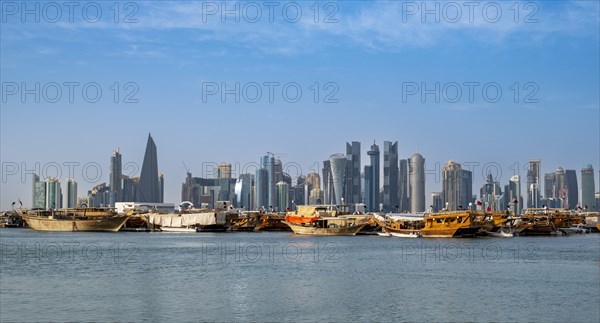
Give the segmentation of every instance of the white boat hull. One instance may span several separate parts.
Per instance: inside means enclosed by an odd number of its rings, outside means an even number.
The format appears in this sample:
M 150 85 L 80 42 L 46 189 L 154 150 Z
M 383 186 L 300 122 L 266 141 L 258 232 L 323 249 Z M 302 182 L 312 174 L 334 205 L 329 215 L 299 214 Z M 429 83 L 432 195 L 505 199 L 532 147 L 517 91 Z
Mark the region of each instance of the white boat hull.
M 161 227 L 161 231 L 165 232 L 182 233 L 194 233 L 198 231 L 194 228 L 186 228 L 168 227 Z
M 407 238 L 417 238 L 421 237 L 421 235 L 416 233 L 401 233 L 391 232 L 390 235 L 394 237 Z

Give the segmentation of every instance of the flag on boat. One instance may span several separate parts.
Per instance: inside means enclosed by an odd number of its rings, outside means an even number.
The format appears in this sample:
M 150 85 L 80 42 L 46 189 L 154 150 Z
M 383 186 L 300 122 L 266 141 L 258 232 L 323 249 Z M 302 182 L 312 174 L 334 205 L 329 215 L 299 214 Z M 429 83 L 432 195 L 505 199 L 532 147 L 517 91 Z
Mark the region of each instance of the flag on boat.
M 477 200 L 476 203 L 477 206 L 481 206 L 483 203 L 479 200 Z

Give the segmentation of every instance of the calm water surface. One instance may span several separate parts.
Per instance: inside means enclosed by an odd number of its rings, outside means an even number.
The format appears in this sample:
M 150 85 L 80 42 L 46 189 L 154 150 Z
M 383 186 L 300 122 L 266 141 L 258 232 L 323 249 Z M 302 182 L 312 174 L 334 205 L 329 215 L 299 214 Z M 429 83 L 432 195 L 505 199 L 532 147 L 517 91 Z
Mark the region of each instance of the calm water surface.
M 209 233 L 187 234 L 150 233 L 45 233 L 24 229 L 5 229 L 0 231 L 0 321 L 11 321 L 318 321 L 522 321 L 599 322 L 600 315 L 600 234 L 576 235 L 565 237 L 520 237 L 509 239 L 407 239 L 372 236 L 340 237 L 305 237 L 284 233 Z

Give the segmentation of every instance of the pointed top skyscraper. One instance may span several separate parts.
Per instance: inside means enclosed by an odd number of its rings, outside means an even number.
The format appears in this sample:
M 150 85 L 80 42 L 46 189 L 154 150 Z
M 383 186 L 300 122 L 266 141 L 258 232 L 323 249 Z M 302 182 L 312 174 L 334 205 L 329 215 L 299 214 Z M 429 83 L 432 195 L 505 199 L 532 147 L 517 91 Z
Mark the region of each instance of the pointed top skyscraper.
M 150 134 L 149 134 L 142 167 L 139 186 L 138 185 L 137 198 L 137 202 L 161 203 L 160 193 L 159 176 L 158 172 L 157 151 L 156 146 Z

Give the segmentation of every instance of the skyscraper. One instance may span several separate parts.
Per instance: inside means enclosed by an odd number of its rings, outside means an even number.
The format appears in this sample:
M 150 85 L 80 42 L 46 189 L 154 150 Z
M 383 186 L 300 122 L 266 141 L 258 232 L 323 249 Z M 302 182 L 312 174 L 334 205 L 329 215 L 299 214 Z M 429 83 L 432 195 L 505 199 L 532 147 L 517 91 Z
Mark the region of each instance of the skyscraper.
M 32 207 L 34 208 L 38 208 L 45 209 L 46 207 L 46 183 L 44 182 L 40 182 L 39 177 L 38 175 L 34 175 L 33 184 L 33 198 Z
M 243 207 L 246 210 L 254 210 L 254 205 L 252 197 L 252 187 L 254 183 L 254 175 L 250 174 L 241 174 L 235 185 L 236 207 L 241 208 Z
M 321 203 L 320 177 L 318 173 L 308 173 L 305 180 L 305 185 L 307 185 L 308 191 L 307 197 L 308 199 L 305 204 L 314 205 Z
M 567 201 L 565 208 L 572 209 L 576 209 L 578 205 L 579 201 L 578 196 L 578 186 L 576 174 L 576 170 L 565 170 L 565 181 L 567 196 Z
M 419 153 L 415 153 L 411 158 L 409 166 L 410 200 L 410 204 L 411 212 L 425 212 L 425 159 Z
M 218 178 L 232 178 L 232 165 L 229 163 L 220 163 L 218 166 Z
M 350 204 L 358 203 L 362 202 L 361 197 L 361 147 L 360 142 L 354 141 L 351 144 L 346 142 L 346 156 L 348 160 L 347 164 L 346 181 L 345 195 L 346 203 L 352 205 Z
M 110 172 L 109 177 L 110 199 L 110 205 L 114 206 L 116 202 L 120 202 L 123 200 L 122 185 L 122 157 L 120 153 L 118 148 L 114 150 L 111 157 L 109 170 Z
M 343 197 L 344 183 L 345 183 L 344 178 L 346 171 L 346 167 L 347 159 L 345 155 L 341 154 L 334 154 L 330 156 L 330 163 L 331 173 L 333 184 L 333 193 L 334 197 L 333 200 L 336 205 L 342 205 L 347 201 L 342 201 Z
M 150 134 L 149 134 L 142 167 L 139 185 L 138 184 L 137 198 L 137 202 L 141 202 L 160 203 L 160 189 L 156 146 Z
M 364 201 L 366 210 L 376 210 L 377 208 L 378 207 L 373 207 L 373 191 L 372 193 L 373 186 L 372 181 L 373 173 L 372 166 L 368 165 L 367 164 L 364 168 L 363 179 L 364 177 Z
M 538 207 L 539 202 L 540 178 L 540 166 L 541 160 L 537 159 L 530 159 L 529 162 L 527 174 L 527 186 L 529 191 L 527 203 L 528 208 L 534 207 Z
M 370 149 L 367 153 L 370 157 L 370 171 L 372 172 L 370 176 L 370 183 L 369 194 L 371 194 L 369 199 L 371 203 L 367 203 L 367 207 L 372 211 L 379 211 L 380 205 L 379 207 L 380 202 L 379 198 L 380 190 L 380 156 L 379 147 L 374 142 Z
M 567 195 L 566 190 L 565 173 L 563 168 L 559 166 L 555 172 L 554 181 L 554 197 L 563 201 L 566 199 Z
M 279 159 L 274 158 L 273 163 L 273 173 L 274 183 L 277 183 L 281 181 L 285 181 L 285 175 L 283 171 L 283 168 L 282 161 Z M 291 176 L 289 179 L 288 185 L 291 185 Z
M 137 200 L 137 194 L 140 181 L 140 177 L 133 177 L 131 178 L 127 176 L 123 176 L 123 201 L 126 202 L 136 202 Z
M 77 182 L 75 182 L 72 178 L 68 178 L 66 183 L 67 187 L 67 189 L 66 204 L 67 208 L 72 208 L 77 207 Z
M 47 178 L 45 181 L 45 194 L 46 192 L 45 200 L 45 204 L 47 209 L 57 209 L 62 208 L 62 194 L 60 182 L 59 178 Z
M 442 172 L 442 191 L 443 203 L 447 206 L 448 210 L 458 210 L 460 205 L 462 172 L 461 165 L 450 159 L 445 165 Z
M 431 206 L 432 210 L 430 211 L 434 212 L 438 212 L 444 207 L 443 204 L 442 193 L 440 192 L 432 192 L 431 194 L 432 200 L 432 204 Z
M 110 203 L 110 188 L 104 183 L 95 186 L 90 190 L 88 192 L 88 206 L 93 207 L 108 207 Z
M 594 195 L 595 191 L 594 174 L 594 170 L 591 164 L 586 164 L 581 170 L 581 177 L 582 195 L 581 197 L 582 207 L 587 209 L 596 211 L 595 202 L 595 197 Z
M 520 215 L 522 211 L 523 205 L 523 199 L 521 193 L 521 183 L 519 175 L 515 175 L 510 178 L 509 183 L 509 192 L 504 194 L 509 194 L 509 200 L 512 204 L 512 210 L 516 215 Z M 517 204 L 512 202 L 517 201 Z
M 459 206 L 464 209 L 468 208 L 470 202 L 472 204 L 472 188 L 473 180 L 471 171 L 461 169 L 461 180 L 460 201 Z
M 159 173 L 159 203 L 164 203 L 164 175 L 163 173 Z
M 323 167 L 322 171 L 323 177 L 323 184 L 324 200 L 324 204 L 334 204 L 333 181 L 331 171 L 331 164 L 330 160 L 324 160 L 323 163 Z
M 260 163 L 260 167 L 266 170 L 267 174 L 267 182 L 268 186 L 267 190 L 268 192 L 268 196 L 267 203 L 264 204 L 266 208 L 272 207 L 276 207 L 275 206 L 277 202 L 276 198 L 275 183 L 275 179 L 274 168 L 275 160 L 273 156 L 266 155 L 261 157 Z M 257 207 L 261 207 L 258 204 Z
M 499 182 L 495 181 L 491 173 L 488 171 L 486 183 L 481 187 L 480 192 L 480 199 L 484 204 L 484 209 L 486 209 L 486 206 L 490 208 L 495 211 L 502 211 L 506 210 L 506 204 L 508 204 L 508 201 L 504 201 L 504 196 Z M 508 198 L 508 195 L 505 196 Z M 537 191 L 534 192 L 537 193 Z
M 410 203 L 408 197 L 408 160 L 402 158 L 399 162 L 399 210 L 402 212 L 410 210 Z
M 288 200 L 289 187 L 287 183 L 281 181 L 276 184 L 277 190 L 278 202 L 276 205 L 277 210 L 281 212 L 286 210 L 289 207 Z
M 311 185 L 311 189 L 316 189 L 320 190 L 320 177 L 318 173 L 308 173 L 305 179 L 305 183 Z
M 555 173 L 546 173 L 544 176 L 544 197 L 547 199 L 551 199 L 556 198 L 555 193 Z
M 390 211 L 399 212 L 399 183 L 398 174 L 399 170 L 398 165 L 398 143 L 397 141 L 393 143 L 389 141 L 384 141 L 384 174 L 383 197 L 384 210 L 389 212 Z
M 268 209 L 270 204 L 269 203 L 269 184 L 268 182 L 269 178 L 267 170 L 264 168 L 260 168 L 256 170 L 255 197 L 256 195 L 255 204 L 255 209 Z

